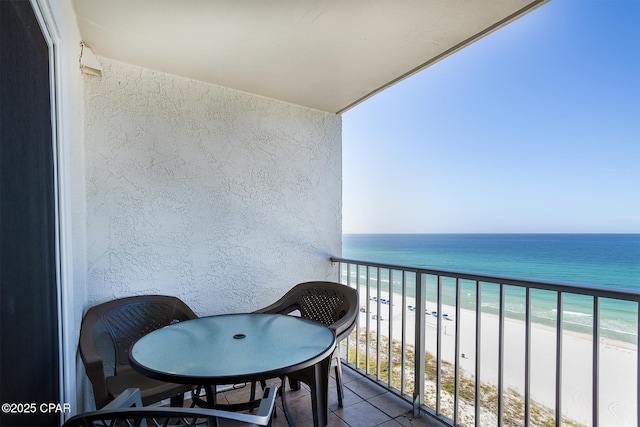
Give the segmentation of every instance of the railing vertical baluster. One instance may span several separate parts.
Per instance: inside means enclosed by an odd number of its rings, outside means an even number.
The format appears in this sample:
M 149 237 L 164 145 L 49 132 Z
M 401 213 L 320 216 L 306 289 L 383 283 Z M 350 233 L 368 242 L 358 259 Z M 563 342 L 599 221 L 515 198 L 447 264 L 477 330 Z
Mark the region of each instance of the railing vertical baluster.
M 389 325 L 388 332 L 389 334 L 387 354 L 388 360 L 387 359 L 388 369 L 388 384 L 391 385 L 392 383 L 392 362 L 393 358 L 392 349 L 393 349 L 392 344 L 394 336 L 393 331 L 393 326 L 394 321 L 393 310 L 394 299 L 392 270 L 388 268 L 389 309 Z
M 559 290 L 557 297 L 557 311 L 556 342 L 556 421 L 556 426 L 560 427 L 562 423 L 562 398 L 561 394 L 562 390 L 562 351 L 563 319 L 563 293 Z
M 351 285 L 351 277 L 350 273 L 351 269 L 351 264 L 349 263 L 341 263 L 341 269 L 346 267 L 346 271 L 347 283 L 350 287 Z M 347 266 L 345 267 L 342 266 Z
M 442 384 L 441 371 L 442 345 L 441 326 L 440 317 L 441 310 L 442 280 L 442 276 L 438 275 L 437 278 L 437 293 L 436 336 L 436 413 L 441 415 L 441 407 L 440 403 L 441 397 L 441 388 Z
M 413 414 L 413 416 L 419 416 L 422 405 L 424 401 L 425 385 L 425 345 L 426 339 L 425 334 L 426 324 L 425 319 L 426 303 L 425 299 L 426 293 L 426 281 L 423 273 L 416 272 L 416 314 L 415 337 L 415 351 L 414 372 Z
M 370 341 L 369 332 L 371 329 L 369 310 L 367 309 L 366 323 L 367 325 L 366 329 L 365 344 L 365 372 L 369 375 L 370 359 Z M 367 308 L 369 308 L 370 300 L 371 302 L 370 295 L 370 266 L 366 266 L 366 278 L 365 283 L 367 294 Z
M 349 265 L 341 262 L 339 264 L 339 279 L 340 283 L 344 283 L 346 286 L 351 287 L 351 284 L 349 274 Z M 346 347 L 345 358 L 347 362 L 350 360 L 350 355 L 351 341 L 350 334 L 346 339 Z M 346 284 L 343 280 L 344 270 L 346 267 Z M 355 329 L 357 330 L 357 317 L 356 320 L 356 325 Z M 339 354 L 342 355 L 342 353 Z
M 481 330 L 482 298 L 481 296 L 482 286 L 480 281 L 476 280 L 476 320 L 475 343 L 475 421 L 475 425 L 480 426 L 481 412 L 480 398 L 481 394 Z
M 640 301 L 638 301 L 637 313 L 638 317 L 637 322 L 637 341 L 636 350 L 637 348 L 636 355 L 637 360 L 636 375 L 637 373 L 636 384 L 637 388 L 636 393 L 636 401 L 640 402 Z M 636 407 L 637 417 L 637 421 L 636 425 L 640 426 L 640 403 Z
M 360 316 L 356 316 L 356 325 L 354 329 L 355 331 L 355 348 L 354 355 L 357 367 L 358 346 L 359 348 L 358 344 L 360 329 Z M 347 271 L 348 283 L 351 284 L 352 270 L 353 263 L 347 263 Z M 351 345 L 349 344 L 347 352 L 348 356 L 347 361 L 349 364 L 351 360 Z M 357 291 L 360 292 L 358 286 L 357 279 L 354 284 Z
M 407 305 L 407 300 L 406 277 L 407 271 L 402 269 L 402 300 L 403 304 L 402 319 L 402 327 L 401 332 L 402 336 L 401 343 L 401 375 L 400 390 L 403 395 L 406 391 L 406 377 L 405 373 L 406 361 L 406 342 L 407 318 L 407 313 L 406 309 Z
M 380 352 L 381 342 L 380 338 L 381 334 L 381 316 L 381 290 L 380 269 L 378 266 L 375 270 L 376 274 L 375 278 L 376 282 L 376 296 L 377 294 L 376 303 L 376 338 L 375 361 L 375 375 L 377 379 L 380 379 Z
M 458 425 L 459 399 L 459 381 L 460 359 L 460 287 L 460 279 L 456 277 L 455 314 L 455 336 L 454 377 L 454 425 Z
M 499 284 L 499 314 L 498 347 L 498 423 L 498 427 L 502 426 L 503 408 L 503 400 L 504 368 L 504 322 L 505 288 L 503 284 Z
M 600 330 L 599 320 L 600 314 L 600 309 L 599 311 L 600 303 L 599 299 L 597 296 L 593 298 L 593 338 L 592 375 L 592 426 L 597 427 L 599 424 L 599 352 Z
M 530 402 L 531 398 L 530 391 L 531 385 L 530 383 L 531 369 L 531 295 L 530 288 L 526 287 L 525 290 L 525 363 L 524 382 L 525 406 L 524 410 L 525 418 L 524 423 L 526 427 L 530 426 Z
M 364 357 L 365 361 L 365 366 L 364 370 L 367 371 L 366 367 L 368 348 L 368 332 L 370 328 L 368 314 L 365 318 L 365 335 L 364 339 L 365 343 L 364 355 L 359 349 L 360 356 L 357 361 L 357 365 L 359 368 L 361 359 Z M 370 294 L 368 286 L 366 286 L 366 279 L 365 282 L 365 296 L 366 300 L 365 302 L 366 308 L 367 313 L 369 309 L 368 301 Z M 363 278 L 361 276 L 361 265 L 357 264 L 357 276 L 359 283 L 359 287 L 362 288 L 362 282 Z M 358 345 L 358 349 L 361 347 Z
M 357 328 L 358 328 L 356 336 L 355 361 L 356 367 L 359 367 L 359 362 L 361 357 L 360 346 L 360 330 L 361 326 L 360 316 L 358 316 L 357 321 Z M 355 269 L 355 273 L 356 287 L 360 295 L 361 289 L 359 275 L 359 264 L 354 264 Z M 364 327 L 367 328 L 365 323 Z

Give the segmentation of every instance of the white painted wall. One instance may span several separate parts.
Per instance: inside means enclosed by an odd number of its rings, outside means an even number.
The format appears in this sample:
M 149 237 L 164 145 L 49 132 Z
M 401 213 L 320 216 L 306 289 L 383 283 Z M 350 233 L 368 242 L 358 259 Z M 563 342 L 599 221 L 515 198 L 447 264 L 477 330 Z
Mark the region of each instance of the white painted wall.
M 87 278 L 87 307 L 111 299 L 130 295 L 155 293 L 179 296 L 200 315 L 253 310 L 276 300 L 295 283 L 308 280 L 335 280 L 336 274 L 327 257 L 341 253 L 341 117 L 106 59 L 99 58 L 103 66 L 103 78 L 85 76 L 85 135 Z
M 341 253 L 341 117 L 99 58 L 104 67 L 103 78 L 81 75 L 78 63 L 80 37 L 73 8 L 70 1 L 32 0 L 42 10 L 43 18 L 54 38 L 58 150 L 58 182 L 60 195 L 61 307 L 63 397 L 77 411 L 93 408 L 91 388 L 76 350 L 83 313 L 91 306 L 110 299 L 142 293 L 160 293 L 181 296 L 199 315 L 252 310 L 275 300 L 296 282 L 337 277 L 327 258 Z

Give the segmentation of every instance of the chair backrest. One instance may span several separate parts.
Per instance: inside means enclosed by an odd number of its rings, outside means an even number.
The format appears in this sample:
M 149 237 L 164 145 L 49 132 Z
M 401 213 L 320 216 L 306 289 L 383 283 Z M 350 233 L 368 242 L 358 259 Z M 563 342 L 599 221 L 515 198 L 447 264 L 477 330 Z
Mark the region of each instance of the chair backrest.
M 258 426 L 269 426 L 273 413 L 278 386 L 270 386 L 265 389 L 256 414 L 248 414 L 200 408 L 162 407 L 143 407 L 141 401 L 140 390 L 135 388 L 127 389 L 101 410 L 93 411 L 79 414 L 64 422 L 63 427 L 112 426 L 134 426 L 145 427 L 149 424 L 153 425 L 190 427 L 203 426 L 203 420 L 207 420 L 207 425 L 223 427 Z
M 335 282 L 319 281 L 299 283 L 286 293 L 283 297 L 273 304 L 258 311 L 272 313 L 288 314 L 297 310 L 302 317 L 322 323 L 334 330 L 339 341 L 343 338 L 353 329 L 358 312 L 358 293 L 356 289 Z
M 144 295 L 118 299 L 100 304 L 89 309 L 83 319 L 80 334 L 80 352 L 89 378 L 92 383 L 97 407 L 102 407 L 110 400 L 106 384 L 106 377 L 116 375 L 121 369 L 130 369 L 128 352 L 131 346 L 141 337 L 155 330 L 173 323 L 196 318 L 195 313 L 182 301 L 176 297 L 159 295 Z M 109 339 L 105 340 L 106 335 Z

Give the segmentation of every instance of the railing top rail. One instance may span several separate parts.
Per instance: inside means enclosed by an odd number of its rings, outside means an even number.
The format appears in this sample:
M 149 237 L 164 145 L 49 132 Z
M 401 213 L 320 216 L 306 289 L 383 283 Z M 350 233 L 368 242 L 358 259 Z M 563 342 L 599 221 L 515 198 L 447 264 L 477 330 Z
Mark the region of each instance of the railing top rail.
M 624 300 L 633 301 L 640 303 L 640 291 L 618 288 L 613 288 L 590 285 L 580 285 L 547 281 L 481 274 L 440 269 L 426 267 L 406 266 L 335 257 L 331 257 L 330 262 L 337 262 L 371 266 L 379 268 L 412 272 L 418 274 L 423 274 L 441 276 L 475 281 L 508 285 L 560 292 L 585 295 Z

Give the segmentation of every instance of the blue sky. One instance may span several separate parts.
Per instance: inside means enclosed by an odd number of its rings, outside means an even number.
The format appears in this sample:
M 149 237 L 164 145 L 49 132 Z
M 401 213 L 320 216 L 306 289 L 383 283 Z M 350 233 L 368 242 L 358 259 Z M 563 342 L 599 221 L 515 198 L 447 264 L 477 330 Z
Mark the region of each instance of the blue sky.
M 640 0 L 553 0 L 531 13 L 351 109 L 343 114 L 343 233 L 392 233 L 631 232 L 640 233 Z

